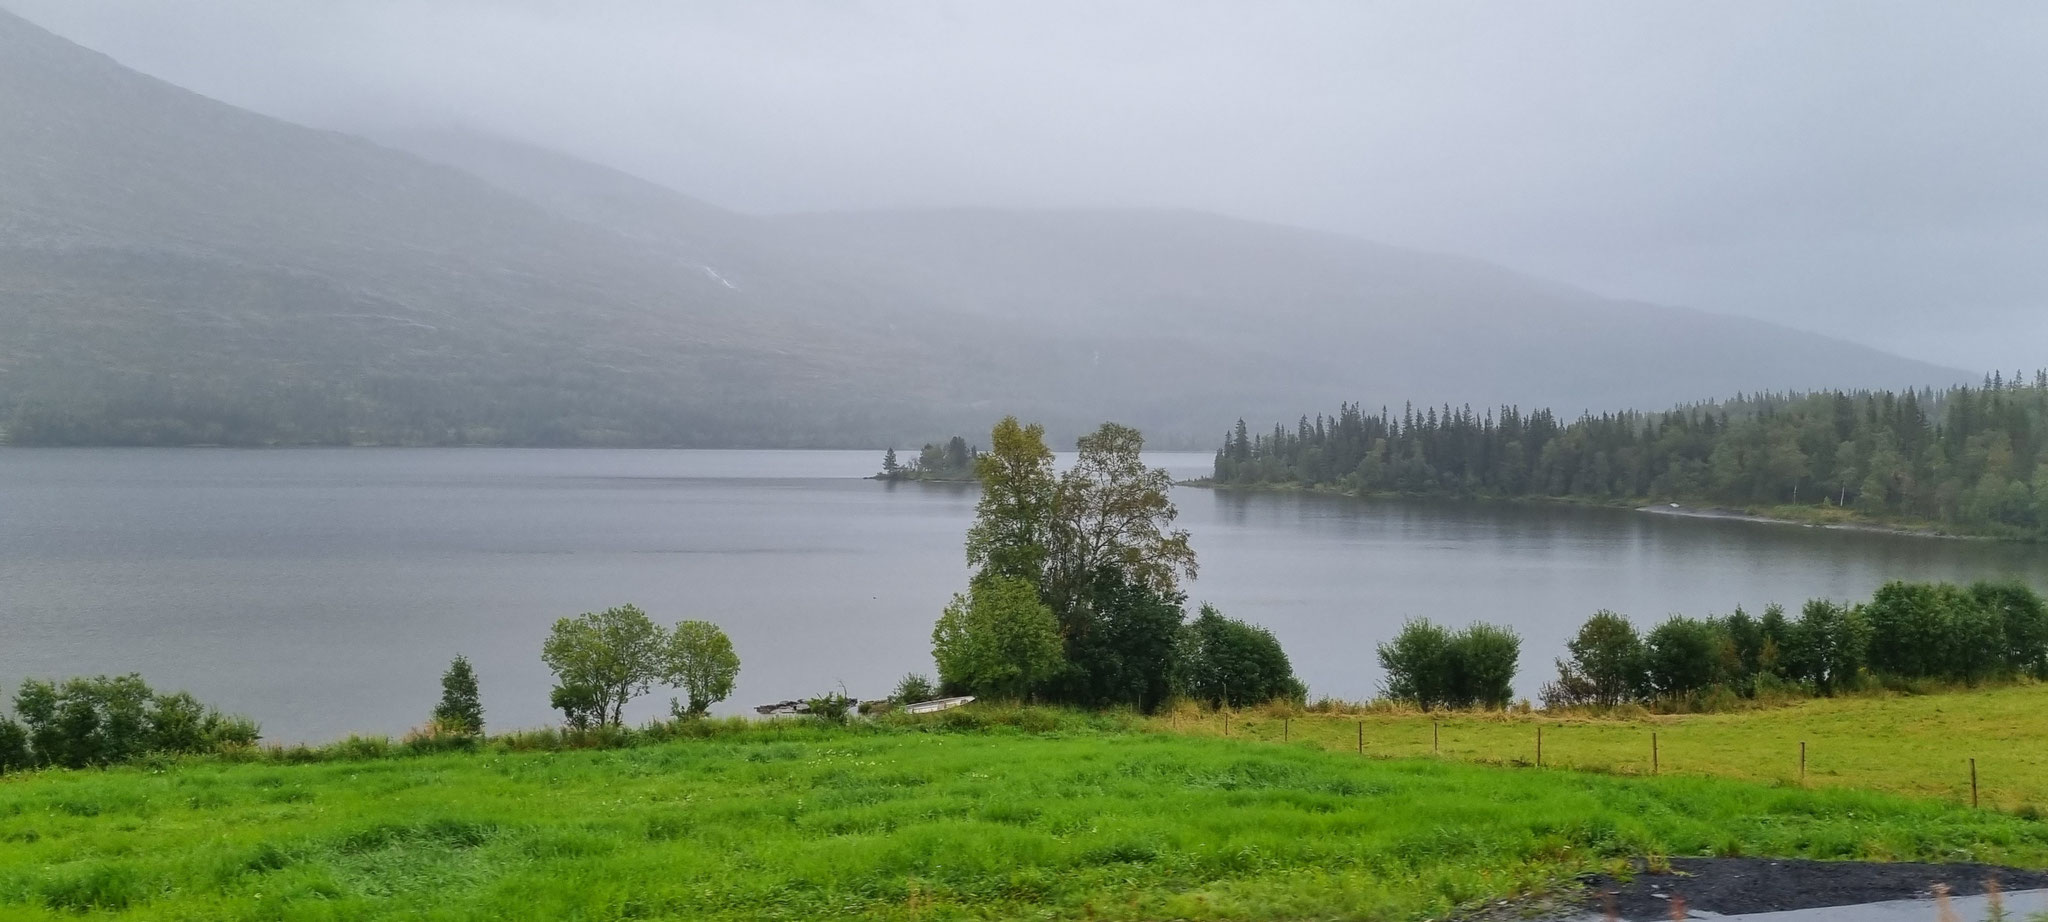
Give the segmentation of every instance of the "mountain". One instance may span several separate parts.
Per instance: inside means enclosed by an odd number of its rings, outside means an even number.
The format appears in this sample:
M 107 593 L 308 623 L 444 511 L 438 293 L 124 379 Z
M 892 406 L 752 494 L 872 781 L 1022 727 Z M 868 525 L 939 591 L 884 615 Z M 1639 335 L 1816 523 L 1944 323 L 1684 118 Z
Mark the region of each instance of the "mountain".
M 1202 445 L 1236 417 L 1263 418 L 1346 399 L 1548 403 L 1564 408 L 1657 405 L 1751 389 L 1949 382 L 1959 373 L 1752 321 L 1609 300 L 1472 261 L 1377 246 L 1346 237 L 1187 212 L 962 210 L 760 217 L 737 214 L 614 170 L 511 142 L 455 131 L 393 133 L 379 142 L 287 123 L 179 90 L 0 11 L 0 383 L 0 423 L 13 443 L 459 443 L 741 446 L 876 445 L 978 430 L 1006 411 L 1046 420 L 1062 435 L 1108 417 Z

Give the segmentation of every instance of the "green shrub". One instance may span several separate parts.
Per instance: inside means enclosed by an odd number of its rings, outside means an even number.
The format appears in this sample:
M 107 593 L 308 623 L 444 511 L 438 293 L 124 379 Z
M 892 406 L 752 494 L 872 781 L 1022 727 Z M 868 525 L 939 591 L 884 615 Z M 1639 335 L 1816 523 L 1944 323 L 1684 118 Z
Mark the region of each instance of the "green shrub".
M 1057 621 L 1030 581 L 1002 576 L 986 576 L 975 581 L 967 595 L 956 595 L 937 621 L 932 634 L 933 650 L 942 688 L 951 693 L 1025 700 L 1067 668 Z
M 907 674 L 899 682 L 889 699 L 898 704 L 908 704 L 931 700 L 938 697 L 937 690 L 929 678 L 921 674 Z
M 1867 664 L 1872 631 L 1864 606 L 1848 607 L 1826 600 L 1814 599 L 1804 605 L 1799 619 L 1789 630 L 1785 663 L 1786 676 L 1807 684 L 1817 692 L 1825 695 L 1854 688 Z
M 21 723 L 0 715 L 0 773 L 24 770 L 35 764 L 28 731 Z
M 1455 706 L 1479 706 L 1497 710 L 1506 708 L 1513 698 L 1513 682 L 1518 670 L 1521 639 L 1511 628 L 1475 622 L 1453 638 L 1453 650 L 1460 666 L 1455 673 L 1457 680 L 1451 703 Z
M 1602 609 L 1584 623 L 1567 646 L 1571 658 L 1558 661 L 1559 679 L 1545 688 L 1541 696 L 1547 707 L 1586 705 L 1611 708 L 1638 699 L 1647 690 L 1646 653 L 1642 637 L 1626 616 Z
M 1182 695 L 1213 706 L 1242 707 L 1282 699 L 1294 700 L 1306 695 L 1306 687 L 1295 678 L 1289 660 L 1275 636 L 1267 629 L 1226 617 L 1212 606 L 1204 604 L 1196 618 L 1184 627 L 1177 657 L 1180 670 L 1177 685 Z
M 1714 621 L 1674 615 L 1651 631 L 1644 641 L 1646 672 L 1649 685 L 1654 694 L 1671 699 L 1679 699 L 1698 694 L 1720 683 L 1724 679 L 1722 653 L 1727 644 L 1725 630 Z
M 1520 638 L 1509 628 L 1477 623 L 1455 634 L 1422 618 L 1408 622 L 1393 642 L 1378 647 L 1379 661 L 1388 674 L 1383 694 L 1392 699 L 1410 702 L 1424 708 L 1482 706 L 1497 709 L 1504 708 L 1513 697 L 1513 680 L 1518 667 Z
M 806 700 L 809 710 L 809 714 L 813 719 L 830 724 L 845 724 L 853 708 L 852 698 L 841 692 L 829 692 L 823 695 Z
M 2039 594 L 2025 584 L 2014 581 L 2001 583 L 1979 582 L 1970 586 L 1969 595 L 1977 604 L 1997 614 L 2001 622 L 2004 645 L 2002 656 L 2005 667 L 2011 674 L 2048 679 L 2048 606 Z
M 1387 675 L 1382 690 L 1383 695 L 1394 700 L 1412 702 L 1425 709 L 1442 706 L 1448 703 L 1452 681 L 1452 640 L 1449 630 L 1426 619 L 1414 619 L 1407 622 L 1391 642 L 1380 644 L 1377 649 L 1378 661 Z

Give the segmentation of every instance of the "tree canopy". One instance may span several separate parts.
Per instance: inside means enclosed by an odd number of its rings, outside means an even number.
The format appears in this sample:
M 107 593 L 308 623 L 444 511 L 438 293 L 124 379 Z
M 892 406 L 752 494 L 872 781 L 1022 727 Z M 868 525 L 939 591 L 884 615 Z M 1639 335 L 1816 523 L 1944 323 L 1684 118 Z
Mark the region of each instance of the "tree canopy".
M 682 621 L 670 634 L 663 666 L 666 683 L 685 691 L 687 702 L 679 711 L 692 716 L 702 716 L 711 705 L 730 696 L 740 669 L 740 661 L 728 636 L 717 625 L 704 621 Z
M 1566 422 L 1548 410 L 1407 407 L 1400 415 L 1343 404 L 1335 416 L 1302 417 L 1296 425 L 1254 434 L 1240 420 L 1215 456 L 1215 480 L 1231 484 L 1295 483 L 1367 492 L 1472 496 L 1687 500 L 1736 505 L 1827 504 L 1882 517 L 1906 517 L 2011 536 L 2048 536 L 2048 371 L 2028 378 L 1993 376 L 1979 386 L 1935 390 L 1760 393 L 1654 413 L 1614 411 Z

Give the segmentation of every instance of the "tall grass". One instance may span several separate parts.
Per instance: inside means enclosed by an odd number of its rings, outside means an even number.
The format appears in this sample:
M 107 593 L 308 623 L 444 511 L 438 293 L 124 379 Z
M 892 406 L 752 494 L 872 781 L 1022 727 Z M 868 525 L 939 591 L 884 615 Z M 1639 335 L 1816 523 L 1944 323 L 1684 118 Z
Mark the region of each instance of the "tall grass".
M 1648 775 L 1653 771 L 1652 734 L 1656 734 L 1656 770 L 1666 774 L 1708 775 L 1781 785 L 1800 784 L 1800 744 L 1806 744 L 1806 785 L 1845 786 L 1965 803 L 1970 799 L 1969 759 L 1977 760 L 1982 805 L 2034 816 L 2048 814 L 2048 699 L 2048 685 L 2031 683 L 1927 695 L 1874 691 L 1832 699 L 1803 699 L 1773 707 L 1693 715 L 1656 715 L 1634 705 L 1603 712 L 1423 711 L 1404 705 L 1321 702 L 1301 711 L 1284 707 L 1233 712 L 1228 734 L 1235 739 L 1304 744 L 1357 755 L 1363 735 L 1363 755 L 1381 758 L 1434 757 L 1449 760 L 1515 766 L 1534 764 L 1537 728 L 1542 727 L 1545 766 L 1621 775 Z M 1199 736 L 1224 736 L 1223 716 L 1187 707 L 1155 717 L 1150 725 L 1161 730 Z

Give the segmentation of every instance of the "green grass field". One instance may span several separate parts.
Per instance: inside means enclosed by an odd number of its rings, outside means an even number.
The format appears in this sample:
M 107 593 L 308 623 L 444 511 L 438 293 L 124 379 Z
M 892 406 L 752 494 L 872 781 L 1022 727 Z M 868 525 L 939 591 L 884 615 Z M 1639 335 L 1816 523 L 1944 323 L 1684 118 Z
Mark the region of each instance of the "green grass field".
M 1693 776 L 1645 778 L 1416 759 L 1366 759 L 1321 747 L 1114 729 L 1067 718 L 1051 733 L 780 727 L 610 751 L 452 754 L 296 764 L 207 762 L 9 777 L 0 783 L 0 919 L 60 919 L 91 910 L 112 918 L 165 920 L 308 919 L 1422 919 L 1484 900 L 1555 888 L 1572 874 L 1635 855 L 1732 854 L 1982 861 L 2048 866 L 2048 825 L 2005 813 L 1840 787 L 1812 790 Z
M 1625 720 L 1506 714 L 1301 714 L 1289 720 L 1274 711 L 1248 712 L 1231 717 L 1231 737 L 1267 741 L 1290 740 L 1355 754 L 1362 722 L 1365 755 L 1383 757 L 1431 756 L 1433 720 L 1437 725 L 1439 754 L 1443 759 L 1498 764 L 1534 764 L 1537 727 L 1542 727 L 1545 766 L 1645 776 L 1652 772 L 1652 732 L 1656 733 L 1658 772 L 1667 775 L 1708 775 L 1775 784 L 1796 784 L 1800 777 L 1800 743 L 1806 742 L 1806 783 L 1812 787 L 1844 786 L 1966 803 L 1970 800 L 1970 760 L 1976 758 L 1980 801 L 1986 807 L 2048 814 L 2048 685 L 2028 684 L 1939 694 L 1802 700 L 1782 707 L 1718 714 L 1645 717 Z M 1194 735 L 1221 736 L 1222 715 L 1182 714 L 1153 721 L 1155 726 Z

